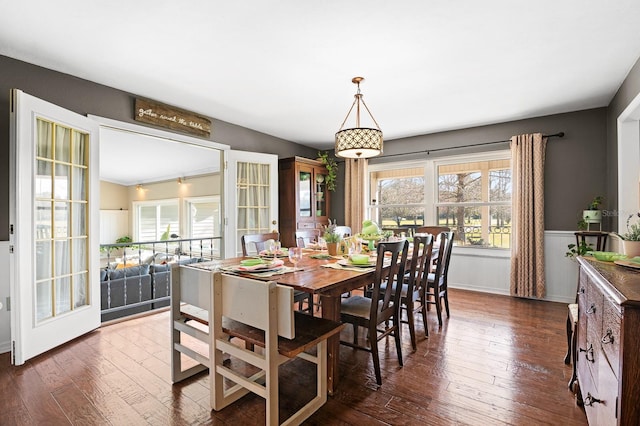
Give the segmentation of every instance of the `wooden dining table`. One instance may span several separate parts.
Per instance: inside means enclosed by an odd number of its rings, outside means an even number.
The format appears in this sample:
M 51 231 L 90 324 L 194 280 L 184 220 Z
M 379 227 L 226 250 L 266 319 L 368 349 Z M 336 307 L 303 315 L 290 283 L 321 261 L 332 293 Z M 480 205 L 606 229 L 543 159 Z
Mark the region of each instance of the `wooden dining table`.
M 322 265 L 339 261 L 335 258 L 327 259 L 320 259 L 312 258 L 311 255 L 321 253 L 318 251 L 305 251 L 302 260 L 297 264 L 298 271 L 281 274 L 276 274 L 269 277 L 260 277 L 247 273 L 250 277 L 267 281 L 273 281 L 320 297 L 322 317 L 340 322 L 341 300 L 342 294 L 365 286 L 373 282 L 374 272 L 371 268 L 367 268 L 362 271 L 324 267 Z M 327 386 L 329 395 L 333 395 L 338 386 L 339 378 L 338 370 L 339 360 L 340 336 L 336 335 L 328 339 L 328 360 L 327 367 L 328 381 Z M 244 257 L 205 262 L 201 265 L 197 264 L 188 265 L 194 267 L 204 267 L 211 269 L 232 265 L 238 265 Z

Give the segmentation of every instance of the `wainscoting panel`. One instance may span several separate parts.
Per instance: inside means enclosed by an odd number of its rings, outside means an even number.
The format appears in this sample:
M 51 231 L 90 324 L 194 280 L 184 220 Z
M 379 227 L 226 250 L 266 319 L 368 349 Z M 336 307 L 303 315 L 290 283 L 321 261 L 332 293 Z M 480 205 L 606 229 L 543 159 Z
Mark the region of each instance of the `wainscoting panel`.
M 491 293 L 509 295 L 510 257 L 504 252 L 494 252 L 487 250 L 454 248 L 451 261 L 449 276 L 449 287 Z M 575 243 L 574 231 L 545 231 L 545 277 L 547 289 L 545 300 L 566 303 L 574 303 L 577 286 L 577 277 L 578 265 L 576 261 L 565 256 L 568 244 Z

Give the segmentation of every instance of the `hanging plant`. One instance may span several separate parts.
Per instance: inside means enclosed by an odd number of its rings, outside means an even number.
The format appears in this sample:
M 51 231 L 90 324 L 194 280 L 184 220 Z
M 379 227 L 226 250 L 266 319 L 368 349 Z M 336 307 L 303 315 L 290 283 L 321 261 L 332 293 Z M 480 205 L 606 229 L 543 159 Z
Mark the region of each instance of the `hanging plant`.
M 334 157 L 330 157 L 328 151 L 324 152 L 318 151 L 318 159 L 320 160 L 327 170 L 327 175 L 325 179 L 326 186 L 329 191 L 334 191 L 336 187 L 337 169 L 338 168 L 336 160 Z

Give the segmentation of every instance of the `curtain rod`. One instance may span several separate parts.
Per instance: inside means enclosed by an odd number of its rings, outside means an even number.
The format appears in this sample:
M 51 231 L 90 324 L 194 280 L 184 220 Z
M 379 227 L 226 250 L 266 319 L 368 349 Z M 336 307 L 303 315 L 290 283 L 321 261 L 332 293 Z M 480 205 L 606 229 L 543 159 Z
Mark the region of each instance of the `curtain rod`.
M 426 149 L 428 150 L 410 152 L 394 154 L 384 155 L 378 158 L 385 158 L 404 155 L 418 154 L 425 153 L 428 155 L 432 152 L 444 151 L 445 150 L 457 149 L 495 144 L 511 142 L 511 139 L 506 140 L 487 142 L 475 144 L 462 145 L 453 147 L 448 147 L 432 149 Z M 558 132 L 558 133 L 547 135 L 542 136 L 548 138 L 557 137 L 561 138 L 565 136 L 565 132 Z

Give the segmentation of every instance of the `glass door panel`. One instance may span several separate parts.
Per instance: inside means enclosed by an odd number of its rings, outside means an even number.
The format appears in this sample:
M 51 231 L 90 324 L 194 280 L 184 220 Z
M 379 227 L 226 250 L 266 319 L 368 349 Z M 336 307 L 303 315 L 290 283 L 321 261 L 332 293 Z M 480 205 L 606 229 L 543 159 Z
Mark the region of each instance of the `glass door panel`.
M 298 193 L 300 210 L 298 215 L 301 217 L 312 217 L 312 196 L 311 198 L 312 184 L 311 180 L 312 178 L 312 173 L 305 171 L 299 171 L 299 186 Z

